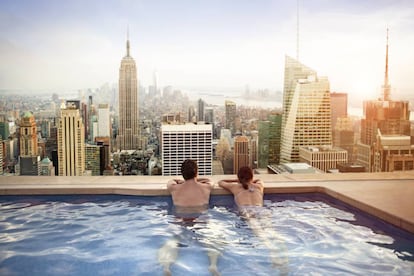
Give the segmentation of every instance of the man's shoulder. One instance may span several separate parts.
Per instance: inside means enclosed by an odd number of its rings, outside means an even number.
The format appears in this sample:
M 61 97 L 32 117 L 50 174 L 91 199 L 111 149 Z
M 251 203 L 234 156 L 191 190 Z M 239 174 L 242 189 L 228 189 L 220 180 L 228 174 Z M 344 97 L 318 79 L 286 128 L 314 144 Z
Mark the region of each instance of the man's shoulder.
M 211 189 L 213 185 L 213 181 L 211 179 L 207 178 L 199 178 L 198 180 L 197 178 L 197 183 L 200 185 L 204 187 L 207 187 Z

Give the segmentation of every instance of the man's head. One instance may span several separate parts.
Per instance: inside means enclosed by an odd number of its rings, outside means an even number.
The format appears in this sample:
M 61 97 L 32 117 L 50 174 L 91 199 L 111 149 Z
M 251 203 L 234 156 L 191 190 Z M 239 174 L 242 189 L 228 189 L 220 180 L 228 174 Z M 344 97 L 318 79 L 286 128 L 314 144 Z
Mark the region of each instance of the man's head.
M 193 179 L 193 178 L 197 177 L 198 171 L 198 167 L 196 161 L 189 159 L 187 159 L 182 163 L 181 170 L 182 175 L 185 180 Z

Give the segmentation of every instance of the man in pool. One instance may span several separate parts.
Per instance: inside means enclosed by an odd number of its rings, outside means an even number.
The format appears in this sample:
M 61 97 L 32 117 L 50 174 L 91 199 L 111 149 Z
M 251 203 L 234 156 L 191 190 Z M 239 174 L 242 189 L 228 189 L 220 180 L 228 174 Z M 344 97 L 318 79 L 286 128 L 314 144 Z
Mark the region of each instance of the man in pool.
M 210 193 L 214 183 L 209 178 L 198 178 L 198 167 L 196 161 L 188 159 L 182 163 L 181 172 L 184 180 L 178 179 L 173 179 L 167 182 L 167 188 L 171 194 L 176 213 L 176 215 L 182 218 L 186 222 L 193 221 L 201 214 L 206 211 L 207 211 L 210 197 Z M 163 266 L 165 275 L 171 275 L 170 266 L 177 259 L 178 253 L 178 240 L 175 239 L 167 241 L 165 245 L 159 250 L 158 259 Z M 214 275 L 219 275 L 217 268 L 217 260 L 219 253 L 216 249 L 210 248 L 208 250 L 208 254 L 210 261 L 209 271 Z
M 198 168 L 197 164 L 194 160 L 188 159 L 182 163 L 181 170 L 182 175 L 185 180 L 177 179 L 173 179 L 167 182 L 167 188 L 170 192 L 172 197 L 173 202 L 176 207 L 184 208 L 191 207 L 189 208 L 199 207 L 202 209 L 207 207 L 209 203 L 210 195 L 211 190 L 213 186 L 213 182 L 207 178 L 198 178 Z

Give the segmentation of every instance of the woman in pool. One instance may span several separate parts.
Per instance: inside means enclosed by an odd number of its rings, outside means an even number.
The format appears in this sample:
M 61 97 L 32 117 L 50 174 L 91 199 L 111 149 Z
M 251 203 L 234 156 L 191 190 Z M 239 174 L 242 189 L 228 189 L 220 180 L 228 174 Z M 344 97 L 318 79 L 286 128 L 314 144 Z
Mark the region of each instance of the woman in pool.
M 281 275 L 288 275 L 288 260 L 286 254 L 286 247 L 284 241 L 276 231 L 272 227 L 268 218 L 269 214 L 268 209 L 262 208 L 263 204 L 264 184 L 260 179 L 253 180 L 253 170 L 249 167 L 241 167 L 237 174 L 238 179 L 234 179 L 222 180 L 218 182 L 219 186 L 231 192 L 234 196 L 234 200 L 238 207 L 240 213 L 247 221 L 250 227 L 254 232 L 270 250 L 270 256 L 273 266 L 279 269 Z
M 264 186 L 262 181 L 258 179 L 253 180 L 253 170 L 249 167 L 241 167 L 237 173 L 238 179 L 232 179 L 222 180 L 218 182 L 219 186 L 233 193 L 235 202 L 239 207 L 258 206 L 263 206 L 263 196 Z

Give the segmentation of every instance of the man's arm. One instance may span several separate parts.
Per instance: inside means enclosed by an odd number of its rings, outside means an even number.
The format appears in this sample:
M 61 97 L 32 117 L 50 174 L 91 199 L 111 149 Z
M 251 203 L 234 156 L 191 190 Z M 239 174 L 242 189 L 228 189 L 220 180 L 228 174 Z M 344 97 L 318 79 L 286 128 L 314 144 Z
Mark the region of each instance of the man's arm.
M 170 190 L 174 189 L 175 186 L 180 184 L 184 183 L 184 181 L 179 179 L 172 179 L 168 181 L 167 185 L 167 189 Z

